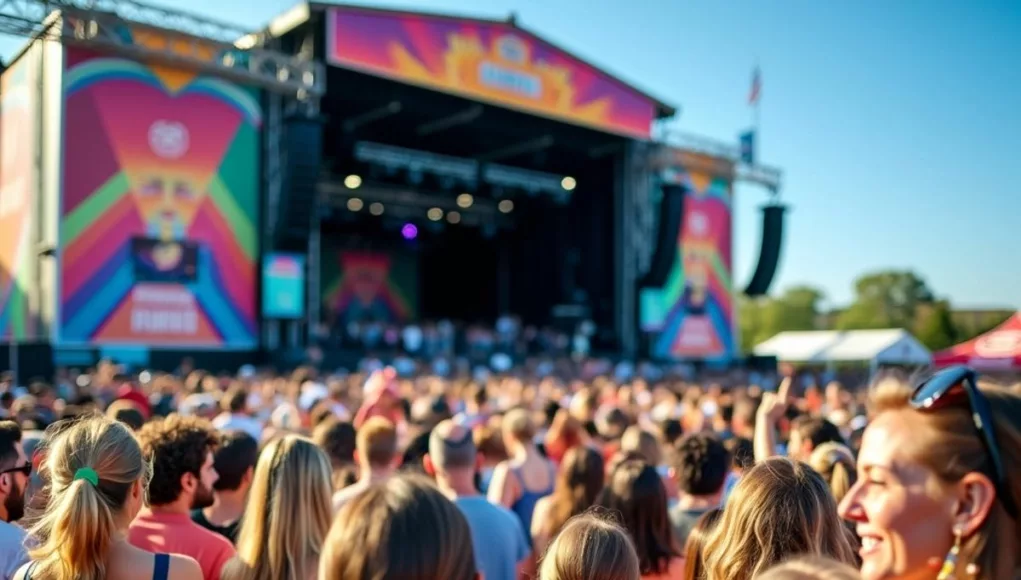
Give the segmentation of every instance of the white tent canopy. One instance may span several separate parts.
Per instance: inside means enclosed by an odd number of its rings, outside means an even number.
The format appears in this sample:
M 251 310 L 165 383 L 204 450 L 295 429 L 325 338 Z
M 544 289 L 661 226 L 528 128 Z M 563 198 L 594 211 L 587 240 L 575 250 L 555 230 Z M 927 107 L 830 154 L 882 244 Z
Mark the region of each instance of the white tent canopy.
M 931 352 L 912 335 L 903 329 L 887 329 L 881 330 L 825 331 L 794 331 L 782 332 L 755 347 L 753 351 L 755 355 L 776 357 L 779 361 L 822 364 L 840 362 L 867 362 L 873 365 L 890 364 L 917 365 L 930 365 L 932 360 Z

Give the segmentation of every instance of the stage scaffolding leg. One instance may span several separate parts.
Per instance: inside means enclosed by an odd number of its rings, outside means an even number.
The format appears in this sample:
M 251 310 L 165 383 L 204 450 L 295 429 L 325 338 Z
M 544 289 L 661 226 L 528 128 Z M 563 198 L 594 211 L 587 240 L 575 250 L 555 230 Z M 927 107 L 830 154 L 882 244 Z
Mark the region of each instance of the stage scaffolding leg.
M 498 267 L 498 315 L 502 316 L 510 313 L 510 287 L 511 283 L 510 268 L 510 258 L 508 246 L 506 243 L 499 244 Z
M 316 207 L 312 210 L 308 251 L 308 277 L 307 282 L 308 286 L 307 295 L 308 299 L 307 306 L 307 341 L 309 345 L 313 344 L 320 321 L 321 293 L 320 272 L 321 240 L 321 232 L 320 205 L 317 200 Z
M 640 331 L 638 302 L 640 289 L 638 283 L 642 274 L 648 270 L 653 245 L 652 220 L 650 197 L 652 183 L 648 163 L 649 149 L 644 143 L 629 142 L 623 154 L 617 156 L 614 203 L 616 222 L 615 269 L 617 285 L 617 296 L 615 318 L 619 339 L 621 354 L 629 359 L 639 355 Z

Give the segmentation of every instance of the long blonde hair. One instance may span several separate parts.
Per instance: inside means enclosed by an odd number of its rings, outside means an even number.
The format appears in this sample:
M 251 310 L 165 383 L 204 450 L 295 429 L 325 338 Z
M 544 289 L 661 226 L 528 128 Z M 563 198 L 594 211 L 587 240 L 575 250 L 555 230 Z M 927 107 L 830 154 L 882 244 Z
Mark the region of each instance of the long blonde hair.
M 331 465 L 325 453 L 308 439 L 293 435 L 288 435 L 272 441 L 261 453 L 254 472 L 245 513 L 242 520 L 237 543 L 237 556 L 224 568 L 223 580 L 308 580 L 315 577 L 319 558 L 331 521 Z
M 817 554 L 830 557 L 850 565 L 855 564 L 855 553 L 850 532 L 839 517 L 836 504 L 824 480 L 806 464 L 775 456 L 754 466 L 743 475 L 729 498 L 721 520 L 709 537 L 703 552 L 707 577 L 716 580 L 742 580 L 755 577 L 773 565 L 800 554 Z
M 976 430 L 970 409 L 964 404 L 919 413 L 924 422 L 931 427 L 918 433 L 920 444 L 911 448 L 918 451 L 913 459 L 933 472 L 944 482 L 957 482 L 970 472 L 987 473 L 988 453 Z M 957 563 L 958 570 L 973 564 L 978 566 L 978 578 L 1013 578 L 1021 561 L 1021 520 L 1012 519 L 997 496 L 995 505 L 979 531 L 963 541 Z M 1005 472 L 1008 476 L 1006 492 L 1012 494 L 1015 505 L 1021 505 L 1021 478 L 1009 476 L 1021 472 L 1021 397 L 1001 387 L 981 384 L 981 392 L 988 400 Z M 869 410 L 873 417 L 883 413 L 909 410 L 913 389 L 902 381 L 888 378 L 877 383 L 870 393 Z
M 832 441 L 818 446 L 813 451 L 809 460 L 810 466 L 821 475 L 827 483 L 837 503 L 841 501 L 857 480 L 854 454 L 844 445 Z
M 139 481 L 146 487 L 151 471 L 134 436 L 125 425 L 97 415 L 81 419 L 59 433 L 48 446 L 44 469 L 48 477 L 47 493 L 48 501 L 44 512 L 29 534 L 43 542 L 29 552 L 29 557 L 37 564 L 33 577 L 47 580 L 105 580 L 107 573 L 107 557 L 120 523 L 126 525 L 131 515 L 122 514 L 133 487 Z
M 610 521 L 589 513 L 570 519 L 549 547 L 541 562 L 539 580 L 639 580 L 641 575 L 638 556 L 628 531 Z

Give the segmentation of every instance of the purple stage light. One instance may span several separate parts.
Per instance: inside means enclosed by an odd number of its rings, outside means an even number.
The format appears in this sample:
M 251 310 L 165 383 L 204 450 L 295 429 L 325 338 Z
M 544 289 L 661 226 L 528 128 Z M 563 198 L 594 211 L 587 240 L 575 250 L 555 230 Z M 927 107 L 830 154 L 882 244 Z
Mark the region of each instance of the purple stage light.
M 402 228 L 401 233 L 405 240 L 413 240 L 417 237 L 418 233 L 418 229 L 415 225 L 410 223 L 406 223 Z

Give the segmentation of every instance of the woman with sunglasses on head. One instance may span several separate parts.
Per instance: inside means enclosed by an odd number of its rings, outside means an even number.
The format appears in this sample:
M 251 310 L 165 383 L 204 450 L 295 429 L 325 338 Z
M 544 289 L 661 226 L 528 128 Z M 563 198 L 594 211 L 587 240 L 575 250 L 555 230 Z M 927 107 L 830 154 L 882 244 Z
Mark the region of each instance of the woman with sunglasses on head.
M 1006 390 L 977 384 L 975 374 L 962 366 L 940 372 L 914 389 L 900 381 L 888 379 L 877 382 L 870 396 L 871 422 L 864 434 L 857 464 L 858 479 L 840 505 L 841 515 L 854 523 L 862 542 L 862 577 L 866 580 L 883 578 L 924 580 L 958 578 L 997 580 L 1016 578 L 1021 560 L 1021 529 L 1016 508 L 1021 500 L 1021 397 Z

